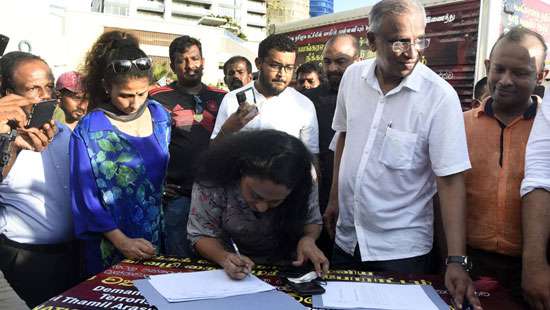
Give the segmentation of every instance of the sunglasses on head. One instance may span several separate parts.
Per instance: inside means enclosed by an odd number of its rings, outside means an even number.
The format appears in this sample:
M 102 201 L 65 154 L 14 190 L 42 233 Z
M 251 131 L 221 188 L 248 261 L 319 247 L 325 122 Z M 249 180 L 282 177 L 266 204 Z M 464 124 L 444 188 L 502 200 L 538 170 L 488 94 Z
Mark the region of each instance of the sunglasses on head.
M 133 60 L 115 60 L 111 62 L 108 66 L 113 72 L 117 74 L 122 73 L 126 73 L 130 71 L 133 64 L 139 71 L 146 71 L 150 69 L 152 65 L 151 60 L 147 57 L 144 57 Z

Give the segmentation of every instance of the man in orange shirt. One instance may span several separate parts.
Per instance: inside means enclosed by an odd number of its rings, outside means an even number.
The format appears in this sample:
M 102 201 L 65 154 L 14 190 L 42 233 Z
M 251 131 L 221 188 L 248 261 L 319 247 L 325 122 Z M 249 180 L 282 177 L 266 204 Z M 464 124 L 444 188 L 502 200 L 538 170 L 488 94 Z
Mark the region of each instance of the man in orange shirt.
M 501 285 L 521 297 L 521 256 L 522 252 L 521 235 L 521 206 L 520 187 L 524 174 L 525 149 L 540 98 L 533 94 L 536 85 L 542 82 L 544 75 L 544 63 L 547 48 L 541 35 L 524 27 L 515 27 L 500 37 L 495 44 L 486 63 L 489 96 L 476 108 L 464 113 L 469 153 L 472 169 L 465 173 L 467 197 L 467 237 L 468 253 L 474 265 L 473 270 L 474 277 L 482 275 L 496 278 Z

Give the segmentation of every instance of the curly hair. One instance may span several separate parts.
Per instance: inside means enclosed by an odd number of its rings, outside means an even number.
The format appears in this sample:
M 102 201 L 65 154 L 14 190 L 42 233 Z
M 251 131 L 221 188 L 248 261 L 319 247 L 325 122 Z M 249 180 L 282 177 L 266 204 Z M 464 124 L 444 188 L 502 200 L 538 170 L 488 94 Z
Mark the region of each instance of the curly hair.
M 274 50 L 282 52 L 288 52 L 295 53 L 297 49 L 296 44 L 287 36 L 283 34 L 274 34 L 269 36 L 259 43 L 258 56 L 260 58 L 264 58 L 268 56 L 270 51 Z
M 278 225 L 276 232 L 281 241 L 282 253 L 287 256 L 296 248 L 297 244 L 303 233 L 313 181 L 311 173 L 312 161 L 312 155 L 300 140 L 286 133 L 274 130 L 257 130 L 236 133 L 213 145 L 200 157 L 194 181 L 206 187 L 229 187 L 240 181 L 245 176 L 271 181 L 276 184 L 286 186 L 291 192 L 279 206 L 273 209 Z
M 109 96 L 106 91 L 104 85 L 119 85 L 128 81 L 128 79 L 146 77 L 151 81 L 152 79 L 152 73 L 150 69 L 145 71 L 139 70 L 133 66 L 130 71 L 122 73 L 116 73 L 108 69 L 109 64 L 113 61 L 118 60 L 133 60 L 147 56 L 139 47 L 139 42 L 137 38 L 128 32 L 118 31 L 111 31 L 102 34 L 92 46 L 86 57 L 84 68 L 86 93 L 88 94 L 89 102 L 89 106 L 88 111 L 92 111 L 96 107 L 109 101 Z

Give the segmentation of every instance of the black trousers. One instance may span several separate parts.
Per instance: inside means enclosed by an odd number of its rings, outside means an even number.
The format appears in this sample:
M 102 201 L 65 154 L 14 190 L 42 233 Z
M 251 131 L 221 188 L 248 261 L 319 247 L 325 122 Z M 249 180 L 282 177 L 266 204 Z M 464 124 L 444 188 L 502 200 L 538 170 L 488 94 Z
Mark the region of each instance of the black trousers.
M 8 239 L 4 235 L 0 235 L 0 268 L 4 274 L 7 280 L 20 297 L 32 308 L 54 296 L 58 295 L 78 283 L 79 279 L 78 274 L 79 269 L 78 256 L 78 248 L 75 243 L 71 243 L 48 245 L 43 245 L 21 244 Z
M 359 247 L 357 245 L 353 256 L 345 252 L 338 246 L 334 244 L 334 249 L 331 262 L 331 267 L 338 267 L 349 268 L 359 270 L 379 272 L 394 272 L 404 274 L 430 274 L 434 272 L 431 253 L 419 256 L 409 258 L 380 261 L 369 261 L 361 262 Z

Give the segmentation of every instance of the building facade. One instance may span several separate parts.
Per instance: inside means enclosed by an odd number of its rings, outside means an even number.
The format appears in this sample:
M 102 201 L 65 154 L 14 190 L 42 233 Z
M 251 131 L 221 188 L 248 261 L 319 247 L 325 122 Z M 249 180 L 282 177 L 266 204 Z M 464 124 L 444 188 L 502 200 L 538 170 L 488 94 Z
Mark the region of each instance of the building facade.
M 158 64 L 169 64 L 168 46 L 174 38 L 185 34 L 199 39 L 202 44 L 205 61 L 203 81 L 211 85 L 220 85 L 223 81 L 222 64 L 232 56 L 241 55 L 253 62 L 257 54 L 258 42 L 245 41 L 229 29 L 211 25 L 204 21 L 187 22 L 178 17 L 166 18 L 162 15 L 152 13 L 152 9 L 142 11 L 137 4 L 148 2 L 156 5 L 156 1 L 141 1 L 125 0 L 93 1 L 90 8 L 90 0 L 7 0 L 2 2 L 3 12 L 9 12 L 0 21 L 1 33 L 11 38 L 5 52 L 24 49 L 40 56 L 46 60 L 56 76 L 66 71 L 81 69 L 87 52 L 94 42 L 102 33 L 112 30 L 124 30 L 136 35 L 140 41 L 140 48 Z M 258 35 L 259 40 L 265 38 L 266 34 Z M 172 10 L 171 16 L 181 11 Z
M 267 0 L 267 21 L 269 25 L 276 24 L 280 24 L 300 20 L 309 19 L 309 0 Z
M 182 22 L 192 24 L 199 24 L 209 26 L 217 26 L 225 28 L 241 37 L 254 42 L 258 42 L 265 38 L 267 26 L 267 15 L 266 0 L 92 0 L 92 11 L 107 14 L 129 16 L 140 16 L 157 18 L 162 20 L 174 22 Z
M 321 15 L 330 14 L 334 12 L 334 5 L 333 0 L 310 0 L 310 16 L 313 17 L 319 16 Z

